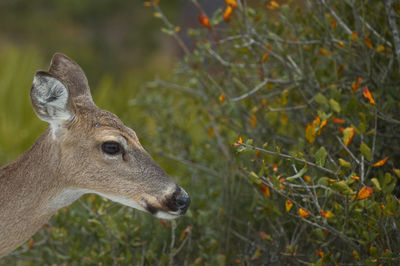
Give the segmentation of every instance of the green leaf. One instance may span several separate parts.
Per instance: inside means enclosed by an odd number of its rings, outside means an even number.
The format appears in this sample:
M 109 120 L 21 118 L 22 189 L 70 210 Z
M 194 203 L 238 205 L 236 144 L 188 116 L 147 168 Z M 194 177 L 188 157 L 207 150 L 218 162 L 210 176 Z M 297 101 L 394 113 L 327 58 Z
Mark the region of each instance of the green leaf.
M 345 181 L 342 180 L 337 182 L 332 183 L 332 188 L 337 191 L 341 193 L 346 195 L 350 195 L 354 193 L 352 189 L 347 185 Z
M 395 173 L 398 178 L 400 178 L 400 169 L 393 168 L 393 172 Z
M 371 181 L 376 189 L 379 191 L 381 190 L 381 187 L 377 178 L 372 178 Z
M 382 190 L 384 191 L 382 192 L 388 193 L 392 193 L 396 185 L 396 180 L 393 180 L 395 181 L 391 183 L 386 185 L 386 183 L 384 186 Z
M 326 161 L 327 155 L 327 153 L 324 147 L 322 146 L 315 154 L 315 158 L 316 164 L 320 166 L 324 166 Z
M 384 179 L 384 183 L 385 185 L 390 183 L 392 180 L 392 175 L 389 173 L 385 173 Z
M 365 143 L 361 143 L 360 146 L 360 150 L 362 155 L 369 161 L 371 160 L 371 150 Z
M 161 28 L 161 32 L 162 32 L 168 35 L 173 35 L 174 33 L 174 31 L 166 28 Z
M 351 168 L 351 163 L 341 158 L 339 158 L 339 164 L 343 167 L 347 168 Z
M 304 166 L 298 173 L 292 176 L 286 178 L 286 180 L 290 182 L 304 175 L 307 171 L 307 166 Z
M 332 99 L 330 99 L 329 102 L 329 104 L 332 110 L 337 113 L 340 113 L 341 109 L 340 105 L 339 104 L 339 103 Z
M 222 21 L 223 17 L 222 14 L 223 16 L 223 10 L 221 9 L 217 9 L 214 13 L 210 20 L 210 21 L 212 25 L 216 25 L 220 23 Z
M 365 133 L 367 129 L 367 125 L 363 122 L 360 122 L 358 125 L 358 127 L 362 133 Z
M 329 105 L 328 100 L 323 94 L 319 93 L 316 95 L 315 96 L 315 102 L 321 106 L 324 110 L 328 110 L 329 109 Z
M 260 177 L 254 172 L 250 172 L 248 176 L 251 181 L 256 184 L 260 184 L 262 183 Z
M 318 180 L 318 184 L 325 186 L 328 186 L 330 184 L 329 179 L 328 177 L 322 177 Z
M 247 139 L 245 143 L 245 144 L 249 145 L 253 145 L 253 139 Z

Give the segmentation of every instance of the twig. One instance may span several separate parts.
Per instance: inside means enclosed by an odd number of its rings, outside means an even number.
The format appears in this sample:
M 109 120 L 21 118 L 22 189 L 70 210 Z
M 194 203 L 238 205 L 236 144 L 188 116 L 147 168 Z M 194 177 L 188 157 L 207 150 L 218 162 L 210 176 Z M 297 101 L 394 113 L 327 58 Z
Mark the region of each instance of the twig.
M 337 176 L 337 173 L 331 170 L 313 163 L 306 160 L 297 158 L 286 154 L 275 152 L 267 150 L 254 146 L 243 143 L 238 143 L 237 141 L 237 145 L 243 146 L 251 149 L 263 152 L 269 154 L 284 158 L 293 160 L 304 163 L 311 166 L 316 168 L 320 170 L 331 174 Z
M 360 16 L 359 18 L 362 23 L 379 39 L 387 45 L 388 47 L 392 47 L 392 44 L 382 36 L 368 23 Z
M 175 255 L 173 251 L 175 243 L 175 231 L 176 223 L 175 221 L 171 221 L 171 237 L 170 248 L 169 265 L 172 266 L 174 265 L 174 257 Z
M 371 151 L 371 158 L 367 171 L 365 175 L 365 177 L 368 177 L 370 171 L 372 166 L 372 162 L 374 161 L 374 156 L 376 144 L 377 129 L 378 125 L 378 121 L 377 108 L 375 107 L 374 111 L 375 111 L 374 128 L 373 141 Z
M 230 100 L 228 101 L 234 102 L 239 101 L 246 98 L 255 93 L 267 84 L 269 80 L 267 77 L 264 81 L 263 81 L 250 91 L 240 96 L 228 99 Z
M 392 5 L 393 1 L 391 0 L 385 0 L 385 7 L 389 24 L 389 27 L 392 32 L 394 45 L 395 47 L 395 53 L 398 63 L 398 68 L 400 72 L 400 38 L 397 26 L 395 19 L 395 14 L 392 8 Z
M 231 158 L 230 153 L 227 149 L 224 143 L 223 139 L 220 134 L 216 123 L 214 117 L 211 113 L 211 110 L 208 110 L 209 119 L 210 119 L 212 127 L 214 131 L 215 136 L 217 141 L 218 146 L 225 157 L 225 158 L 229 159 Z
M 365 175 L 364 162 L 365 164 L 364 160 L 364 156 L 362 154 L 361 157 L 360 172 L 361 172 L 360 177 L 361 180 L 359 181 L 361 181 L 360 184 L 364 185 L 364 179 Z M 361 142 L 363 142 L 363 136 L 361 133 Z
M 175 256 L 180 252 L 185 245 L 186 243 L 189 239 L 189 237 L 191 233 L 189 232 L 188 234 L 178 248 L 175 250 L 174 255 Z
M 351 34 L 353 32 L 350 29 L 336 13 L 326 4 L 325 0 L 320 0 L 321 3 L 328 9 L 330 13 L 337 21 L 340 26 L 345 30 L 347 34 Z
M 159 14 L 161 19 L 167 27 L 171 32 L 173 37 L 186 55 L 188 55 L 190 54 L 190 50 L 189 49 L 184 42 L 179 36 L 173 27 L 173 25 L 169 22 L 167 18 L 160 8 L 158 4 L 156 4 L 154 0 L 152 0 L 152 5 L 155 11 Z
M 171 89 L 175 89 L 184 92 L 189 93 L 202 98 L 205 98 L 205 95 L 202 93 L 193 89 L 186 87 L 181 86 L 176 84 L 164 81 L 157 78 L 155 78 L 155 79 L 153 82 L 160 86 Z
M 304 109 L 308 107 L 307 105 L 301 105 L 297 106 L 288 107 L 278 108 L 267 108 L 267 111 L 273 112 L 288 111 L 293 111 L 301 109 Z
M 234 230 L 230 228 L 229 231 L 238 238 L 244 241 L 249 244 L 258 248 L 261 250 L 265 251 L 267 250 L 263 247 L 258 245 L 252 241 L 248 239 L 244 236 L 243 236 Z
M 342 141 L 337 135 L 336 137 L 337 139 L 343 148 L 348 152 L 355 162 L 356 162 L 359 166 L 360 162 L 355 156 Z
M 243 68 L 246 66 L 244 64 L 240 63 L 235 64 L 227 61 L 222 58 L 218 53 L 209 47 L 206 48 L 206 49 L 209 53 L 211 55 L 219 62 L 224 66 L 227 67 L 231 67 L 233 66 Z
M 381 113 L 378 113 L 378 117 L 383 120 L 388 122 L 396 124 L 400 124 L 400 121 L 392 118 L 388 117 L 385 115 Z
M 178 157 L 171 154 L 167 154 L 162 152 L 159 152 L 157 153 L 167 158 L 183 163 L 192 167 L 213 175 L 217 177 L 219 177 L 219 174 L 215 171 L 207 167 L 200 164 L 195 163 L 188 160 L 183 159 Z

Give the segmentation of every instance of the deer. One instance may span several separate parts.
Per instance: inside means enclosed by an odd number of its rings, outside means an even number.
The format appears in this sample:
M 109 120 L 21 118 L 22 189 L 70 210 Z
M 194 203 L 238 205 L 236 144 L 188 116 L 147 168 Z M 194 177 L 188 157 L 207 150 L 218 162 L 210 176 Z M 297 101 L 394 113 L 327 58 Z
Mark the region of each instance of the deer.
M 190 198 L 183 188 L 176 184 L 152 158 L 141 145 L 135 132 L 124 124 L 117 116 L 96 106 L 92 98 L 86 75 L 79 65 L 63 54 L 56 52 L 51 61 L 49 70 L 36 72 L 30 92 L 31 103 L 36 116 L 50 125 L 29 149 L 14 161 L 0 168 L 0 258 L 5 256 L 24 243 L 36 232 L 61 208 L 68 206 L 85 194 L 94 193 L 110 200 L 151 214 L 160 219 L 174 219 L 186 213 L 190 203 Z

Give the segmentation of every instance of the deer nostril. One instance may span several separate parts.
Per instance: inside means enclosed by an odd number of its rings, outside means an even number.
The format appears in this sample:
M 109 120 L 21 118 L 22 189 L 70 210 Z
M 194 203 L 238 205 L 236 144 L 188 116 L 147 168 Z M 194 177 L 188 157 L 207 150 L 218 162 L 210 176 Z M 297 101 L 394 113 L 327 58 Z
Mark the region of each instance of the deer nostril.
M 190 204 L 190 198 L 188 194 L 182 189 L 181 188 L 180 194 L 176 196 L 175 200 L 175 204 L 179 211 L 183 214 L 186 212 Z

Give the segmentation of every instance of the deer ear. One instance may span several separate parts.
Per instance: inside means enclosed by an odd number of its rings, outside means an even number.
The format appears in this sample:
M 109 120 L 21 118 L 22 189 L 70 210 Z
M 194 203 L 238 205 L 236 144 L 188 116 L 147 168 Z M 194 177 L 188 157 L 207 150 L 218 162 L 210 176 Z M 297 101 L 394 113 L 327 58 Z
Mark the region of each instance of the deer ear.
M 40 119 L 49 123 L 55 136 L 56 131 L 63 127 L 64 124 L 69 122 L 75 117 L 68 103 L 69 96 L 69 92 L 66 86 L 58 79 L 47 72 L 40 71 L 35 74 L 30 94 L 32 105 L 35 112 Z

